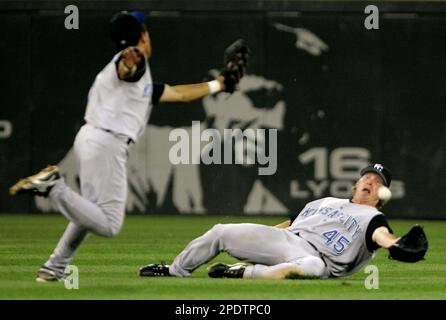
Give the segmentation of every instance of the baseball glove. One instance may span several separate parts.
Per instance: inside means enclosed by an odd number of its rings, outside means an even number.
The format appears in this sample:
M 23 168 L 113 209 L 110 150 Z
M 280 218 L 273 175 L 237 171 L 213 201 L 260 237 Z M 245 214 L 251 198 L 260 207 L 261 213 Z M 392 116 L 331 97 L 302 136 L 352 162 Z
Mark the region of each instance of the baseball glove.
M 236 89 L 237 91 L 237 86 L 240 80 L 245 74 L 248 62 L 250 51 L 249 47 L 243 42 L 245 40 L 239 39 L 226 48 L 224 52 L 224 66 L 220 73 L 224 78 L 225 92 L 233 93 Z
M 408 233 L 401 237 L 394 245 L 389 248 L 389 258 L 400 261 L 407 262 L 415 262 L 419 261 L 423 259 L 428 248 L 428 241 L 425 233 L 421 225 L 414 225 Z

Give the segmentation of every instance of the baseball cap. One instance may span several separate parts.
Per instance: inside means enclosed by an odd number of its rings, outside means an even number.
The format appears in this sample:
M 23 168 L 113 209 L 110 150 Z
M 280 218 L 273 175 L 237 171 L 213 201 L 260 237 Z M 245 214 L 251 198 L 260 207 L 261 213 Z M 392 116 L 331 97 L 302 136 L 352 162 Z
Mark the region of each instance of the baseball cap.
M 134 18 L 138 19 L 137 20 L 140 24 L 144 24 L 145 22 L 145 16 L 142 12 L 138 11 L 132 11 L 131 13 L 130 11 L 130 16 L 131 14 Z
M 360 176 L 362 176 L 367 173 L 369 172 L 373 172 L 377 174 L 383 179 L 384 183 L 385 186 L 389 187 L 392 179 L 392 175 L 390 171 L 385 167 L 382 164 L 376 163 L 367 166 L 360 171 Z
M 112 40 L 115 44 L 119 50 L 121 50 L 129 46 L 133 46 L 137 45 L 142 33 L 147 30 L 144 24 L 145 17 L 143 13 L 136 11 L 130 13 L 126 11 L 122 11 L 117 13 L 111 18 L 110 23 L 110 33 Z

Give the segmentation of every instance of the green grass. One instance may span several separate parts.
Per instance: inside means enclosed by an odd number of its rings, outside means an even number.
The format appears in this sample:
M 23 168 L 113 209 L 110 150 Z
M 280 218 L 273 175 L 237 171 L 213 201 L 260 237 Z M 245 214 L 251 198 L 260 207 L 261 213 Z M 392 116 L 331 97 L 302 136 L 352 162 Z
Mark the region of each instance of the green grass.
M 284 219 L 279 217 L 165 216 L 128 216 L 120 234 L 116 238 L 107 239 L 92 235 L 82 246 L 72 264 L 79 268 L 79 290 L 66 290 L 63 283 L 38 284 L 34 280 L 36 271 L 51 253 L 66 225 L 66 219 L 56 215 L 0 215 L 0 299 L 159 299 L 163 300 L 190 299 L 206 300 L 211 299 L 231 300 L 238 299 L 272 300 L 311 299 L 446 299 L 446 221 L 421 221 L 431 242 L 425 261 L 413 264 L 395 262 L 387 259 L 387 250 L 379 250 L 378 256 L 370 263 L 379 266 L 379 290 L 366 290 L 364 280 L 368 275 L 362 270 L 356 274 L 345 278 L 322 280 L 286 280 L 282 281 L 264 280 L 212 279 L 207 277 L 205 265 L 196 270 L 190 278 L 138 278 L 137 271 L 139 266 L 153 262 L 171 262 L 190 240 L 201 234 L 217 223 L 242 222 L 253 222 L 272 225 Z M 398 236 L 406 232 L 415 221 L 392 220 L 391 225 Z M 233 262 L 237 261 L 224 253 L 209 263 L 217 261 Z

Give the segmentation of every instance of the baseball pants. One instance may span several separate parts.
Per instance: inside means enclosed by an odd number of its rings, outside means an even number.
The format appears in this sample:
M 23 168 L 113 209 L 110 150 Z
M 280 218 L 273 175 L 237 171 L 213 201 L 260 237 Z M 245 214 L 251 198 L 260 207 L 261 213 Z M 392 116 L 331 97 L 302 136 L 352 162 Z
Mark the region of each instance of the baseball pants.
M 187 246 L 175 259 L 169 269 L 170 274 L 177 276 L 188 276 L 197 268 L 210 260 L 223 251 L 234 257 L 255 264 L 245 269 L 244 278 L 263 278 L 268 279 L 281 278 L 283 274 L 294 272 L 297 265 L 299 270 L 303 272 L 302 276 L 323 278 L 328 277 L 328 269 L 317 251 L 307 241 L 287 230 L 258 224 L 242 223 L 244 224 L 220 224 L 216 225 L 202 236 L 190 242 Z
M 66 185 L 63 179 L 57 182 L 51 191 L 49 196 L 53 206 L 59 210 L 70 222 L 53 253 L 45 264 L 49 268 L 63 271 L 75 255 L 76 250 L 90 232 L 107 237 L 112 237 L 120 231 L 124 220 L 127 191 L 127 179 L 126 166 L 128 146 L 124 139 L 119 138 L 110 133 L 86 124 L 80 130 L 75 138 L 74 149 L 78 164 L 81 195 L 74 191 Z

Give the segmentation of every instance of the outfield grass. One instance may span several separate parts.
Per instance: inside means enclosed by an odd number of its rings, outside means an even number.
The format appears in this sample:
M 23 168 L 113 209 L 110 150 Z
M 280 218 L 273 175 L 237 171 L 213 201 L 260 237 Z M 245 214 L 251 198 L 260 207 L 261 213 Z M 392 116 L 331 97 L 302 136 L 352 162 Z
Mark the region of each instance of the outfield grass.
M 285 219 L 272 217 L 173 216 L 128 216 L 120 234 L 116 238 L 107 239 L 92 235 L 82 246 L 72 264 L 79 268 L 79 290 L 67 290 L 62 282 L 41 284 L 34 281 L 36 271 L 51 253 L 66 225 L 66 219 L 57 215 L 0 215 L 0 299 L 159 299 L 163 300 L 190 299 L 206 300 L 211 299 L 233 300 L 238 299 L 284 300 L 299 299 L 446 299 L 446 221 L 416 221 L 422 223 L 430 241 L 430 248 L 424 261 L 414 264 L 400 263 L 387 259 L 387 251 L 382 249 L 371 263 L 379 267 L 379 290 L 366 290 L 364 280 L 368 275 L 363 271 L 346 278 L 323 280 L 286 280 L 282 281 L 264 280 L 212 279 L 207 277 L 206 265 L 201 267 L 189 278 L 138 278 L 137 271 L 139 266 L 154 262 L 170 263 L 189 241 L 201 234 L 217 223 L 242 222 L 253 222 L 273 225 Z M 398 236 L 404 233 L 415 221 L 392 220 L 391 225 Z M 212 261 L 235 262 L 232 258 L 223 253 Z

